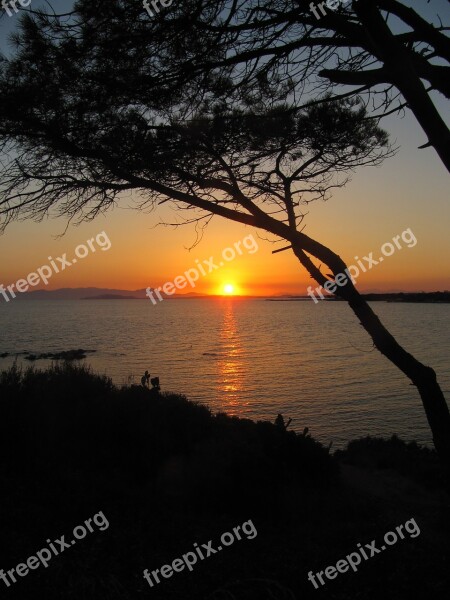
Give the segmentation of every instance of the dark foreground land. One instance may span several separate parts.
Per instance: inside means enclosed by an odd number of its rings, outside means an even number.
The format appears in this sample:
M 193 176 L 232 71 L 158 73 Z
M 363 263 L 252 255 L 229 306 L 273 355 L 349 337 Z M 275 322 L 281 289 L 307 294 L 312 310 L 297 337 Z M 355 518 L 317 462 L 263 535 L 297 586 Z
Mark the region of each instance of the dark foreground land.
M 106 377 L 99 377 L 82 368 L 64 364 L 45 371 L 12 369 L 0 375 L 0 479 L 2 486 L 0 518 L 1 542 L 0 568 L 7 572 L 62 536 L 71 541 L 73 528 L 102 511 L 110 526 L 96 529 L 49 561 L 49 566 L 33 569 L 9 586 L 0 578 L 1 598 L 85 600 L 171 599 L 190 600 L 246 600 L 436 598 L 447 597 L 450 525 L 448 488 L 433 452 L 398 440 L 359 440 L 333 456 L 310 436 L 287 431 L 281 425 L 212 414 L 206 407 L 189 402 L 185 397 L 136 387 L 117 389 Z M 375 539 L 380 548 L 385 533 L 414 518 L 421 534 L 403 539 L 359 565 L 358 570 L 342 573 L 316 590 L 307 577 L 309 571 L 319 572 Z M 210 540 L 217 549 L 221 535 L 250 520 L 257 532 L 256 537 L 245 537 L 194 565 L 192 573 L 185 568 L 151 588 L 142 575 L 144 569 L 155 570 Z

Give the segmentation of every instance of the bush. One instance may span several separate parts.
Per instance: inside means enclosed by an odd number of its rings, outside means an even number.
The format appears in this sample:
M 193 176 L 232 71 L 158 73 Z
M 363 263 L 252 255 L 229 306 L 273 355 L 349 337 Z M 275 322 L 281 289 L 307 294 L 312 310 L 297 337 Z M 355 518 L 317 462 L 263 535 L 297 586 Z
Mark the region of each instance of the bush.
M 389 440 L 369 436 L 349 442 L 345 450 L 336 451 L 334 455 L 340 461 L 365 468 L 378 469 L 393 469 L 421 483 L 434 487 L 439 487 L 445 484 L 444 476 L 435 450 L 420 446 L 415 441 L 406 443 L 394 434 Z
M 207 407 L 191 402 L 182 396 L 137 386 L 116 388 L 108 377 L 93 374 L 87 367 L 61 363 L 43 371 L 30 368 L 23 371 L 15 367 L 0 374 L 0 450 L 6 459 L 1 468 L 12 480 L 35 482 L 36 488 L 68 485 L 70 489 L 87 490 L 94 480 L 97 490 L 121 494 L 135 486 L 154 490 L 162 497 L 188 500 L 199 506 L 214 503 L 231 507 L 236 499 L 241 506 L 247 500 L 262 505 L 275 496 L 280 488 L 294 481 L 305 487 L 330 482 L 336 470 L 335 464 L 325 448 L 311 438 L 289 432 L 271 423 L 251 421 L 221 414 L 213 415 Z

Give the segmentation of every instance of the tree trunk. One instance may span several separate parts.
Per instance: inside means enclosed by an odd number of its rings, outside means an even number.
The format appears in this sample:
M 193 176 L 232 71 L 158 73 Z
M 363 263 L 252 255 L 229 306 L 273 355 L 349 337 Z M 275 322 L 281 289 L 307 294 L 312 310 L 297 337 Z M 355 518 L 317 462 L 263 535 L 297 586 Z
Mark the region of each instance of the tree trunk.
M 409 378 L 413 384 L 418 389 L 432 434 L 434 445 L 441 461 L 449 474 L 450 472 L 450 413 L 445 398 L 437 380 L 435 370 L 423 364 L 405 350 L 385 327 L 363 297 L 358 292 L 350 279 L 347 284 L 337 288 L 336 294 L 346 300 L 364 328 L 371 337 L 376 348 Z M 315 251 L 313 255 L 324 262 L 331 270 L 335 276 L 341 273 L 345 273 L 347 267 L 340 257 L 324 246 L 312 240 Z M 300 233 L 301 242 L 293 241 L 292 246 L 295 254 L 301 263 L 318 283 L 323 286 L 329 279 L 323 275 L 304 251 L 305 245 Z
M 382 62 L 390 77 L 390 81 L 397 87 L 407 102 L 410 109 L 428 137 L 429 144 L 434 147 L 446 168 L 450 173 L 450 131 L 435 106 L 414 66 L 409 52 L 390 30 L 387 24 L 380 13 L 379 9 L 372 0 L 360 0 L 353 6 L 368 34 L 376 56 Z
M 419 392 L 433 437 L 433 442 L 441 460 L 448 470 L 450 468 L 450 414 L 445 398 L 437 380 L 435 371 L 430 367 L 424 365 L 402 347 L 384 326 L 368 304 L 357 291 L 348 302 L 350 306 L 362 325 L 371 337 L 377 349 L 406 375 L 417 388 Z

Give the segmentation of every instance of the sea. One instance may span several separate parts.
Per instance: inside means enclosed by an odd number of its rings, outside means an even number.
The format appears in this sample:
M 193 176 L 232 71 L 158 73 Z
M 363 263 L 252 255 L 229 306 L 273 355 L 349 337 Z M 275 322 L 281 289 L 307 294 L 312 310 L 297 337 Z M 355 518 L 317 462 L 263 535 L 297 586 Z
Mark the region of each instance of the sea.
M 0 369 L 8 368 L 15 361 L 23 367 L 45 368 L 50 360 L 26 361 L 24 353 L 56 352 L 80 348 L 91 351 L 83 361 L 96 372 L 107 375 L 118 385 L 138 384 L 145 370 L 159 377 L 162 390 L 180 393 L 192 400 L 208 405 L 214 413 L 220 411 L 246 418 L 274 421 L 278 414 L 292 420 L 290 428 L 301 432 L 307 426 L 311 435 L 325 444 L 340 448 L 353 439 L 369 435 L 386 437 L 396 434 L 405 440 L 431 445 L 431 436 L 418 392 L 408 379 L 374 348 L 370 339 L 348 306 L 342 302 L 283 301 L 225 297 L 206 299 L 166 300 L 155 305 L 147 300 L 23 300 L 0 304 L 0 355 L 8 353 L 0 362 Z M 446 397 L 450 399 L 450 304 L 417 304 L 374 302 L 371 306 L 401 345 L 418 359 L 435 369 Z

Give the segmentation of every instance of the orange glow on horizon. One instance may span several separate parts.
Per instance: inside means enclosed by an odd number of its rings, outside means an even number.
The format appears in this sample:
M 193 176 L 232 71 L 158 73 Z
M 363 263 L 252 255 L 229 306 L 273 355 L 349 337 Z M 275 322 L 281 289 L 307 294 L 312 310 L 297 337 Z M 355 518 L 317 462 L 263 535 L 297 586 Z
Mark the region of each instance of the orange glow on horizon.
M 161 286 L 194 269 L 200 272 L 194 286 L 188 285 L 176 293 L 220 296 L 232 298 L 255 296 L 306 295 L 308 286 L 316 286 L 291 251 L 272 254 L 273 244 L 258 237 L 258 250 L 253 253 L 244 252 L 230 261 L 221 262 L 222 251 L 248 233 L 241 225 L 222 221 L 210 225 L 201 244 L 188 251 L 194 236 L 188 227 L 170 231 L 154 228 L 152 217 L 133 211 L 116 210 L 109 214 L 107 219 L 71 228 L 61 237 L 61 221 L 13 223 L 0 240 L 0 248 L 6 256 L 12 256 L 14 260 L 2 261 L 0 282 L 6 286 L 26 277 L 40 267 L 65 254 L 71 259 L 77 246 L 105 231 L 112 245 L 108 251 L 98 248 L 69 268 L 53 274 L 47 285 L 40 283 L 29 291 L 89 287 L 114 291 L 125 290 L 130 292 Z M 432 218 L 418 210 L 405 221 L 404 213 L 394 215 L 388 229 L 384 219 L 386 212 L 374 202 L 370 220 L 365 219 L 363 228 L 354 223 L 357 216 L 361 221 L 367 209 L 365 205 L 356 209 L 355 204 L 346 197 L 339 202 L 325 205 L 317 204 L 311 212 L 308 225 L 311 237 L 324 241 L 328 247 L 337 251 L 348 264 L 356 264 L 372 251 L 377 259 L 382 245 L 410 226 L 419 243 L 409 248 L 404 244 L 381 264 L 359 274 L 356 287 L 362 292 L 429 291 L 450 290 L 450 262 L 445 257 L 449 256 L 450 240 L 445 232 L 447 208 Z M 216 268 L 210 270 L 206 264 L 211 257 Z M 336 227 L 341 219 L 345 219 L 345 228 Z M 348 212 L 343 216 L 339 211 L 346 209 L 348 203 Z M 377 202 L 383 196 L 377 193 Z M 198 268 L 203 264 L 204 274 Z

